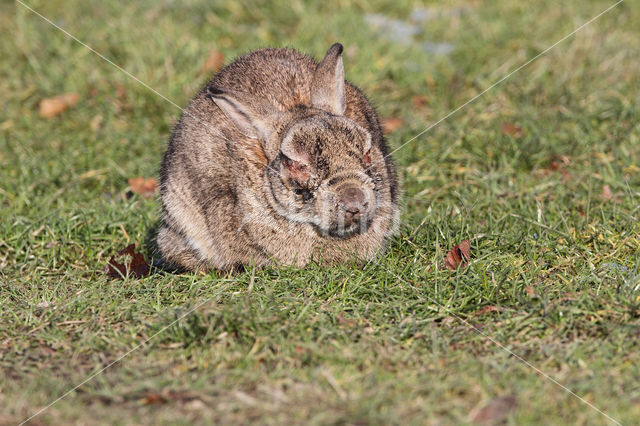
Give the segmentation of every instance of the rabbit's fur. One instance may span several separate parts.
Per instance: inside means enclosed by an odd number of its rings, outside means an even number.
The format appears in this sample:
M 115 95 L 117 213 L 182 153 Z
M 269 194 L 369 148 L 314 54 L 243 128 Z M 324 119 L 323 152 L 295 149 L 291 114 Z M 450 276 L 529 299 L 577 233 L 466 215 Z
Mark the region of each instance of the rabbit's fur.
M 241 57 L 220 71 L 192 100 L 173 132 L 161 169 L 162 226 L 158 234 L 157 243 L 164 260 L 186 270 L 228 270 L 247 265 L 289 264 L 303 266 L 313 260 L 326 264 L 341 261 L 374 259 L 397 228 L 398 214 L 398 192 L 395 168 L 384 140 L 377 115 L 359 89 L 345 81 L 342 60 L 342 45 L 335 43 L 321 63 L 292 49 L 261 49 Z

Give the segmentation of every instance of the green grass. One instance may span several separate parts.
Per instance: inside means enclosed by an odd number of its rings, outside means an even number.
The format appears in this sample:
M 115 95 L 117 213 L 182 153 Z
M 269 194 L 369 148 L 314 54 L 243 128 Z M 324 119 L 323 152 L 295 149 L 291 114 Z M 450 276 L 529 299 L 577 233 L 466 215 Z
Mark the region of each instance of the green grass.
M 403 184 L 402 229 L 379 262 L 363 267 L 251 269 L 238 275 L 154 275 L 141 280 L 110 280 L 102 273 L 109 256 L 132 241 L 143 247 L 159 216 L 158 200 L 124 196 L 130 176 L 155 176 L 171 129 L 180 111 L 16 3 L 0 2 L 0 103 L 0 423 L 17 424 L 147 339 L 155 337 L 35 418 L 33 424 L 142 423 L 384 423 L 455 424 L 468 422 L 471 410 L 501 396 L 514 395 L 519 403 L 506 419 L 509 424 L 606 424 L 607 418 L 534 371 L 494 343 L 499 342 L 620 422 L 631 425 L 640 421 L 640 121 L 640 15 L 637 1 L 628 0 L 395 154 Z M 409 44 L 397 43 L 364 22 L 367 14 L 380 13 L 407 23 L 416 4 L 406 1 L 273 2 L 259 1 L 30 1 L 26 3 L 183 107 L 209 76 L 199 72 L 210 48 L 216 47 L 229 59 L 260 46 L 293 46 L 319 58 L 334 40 L 346 44 L 346 76 L 365 90 L 383 117 L 401 117 L 406 125 L 387 137 L 392 147 L 400 145 L 613 3 L 608 1 L 434 2 L 430 7 L 440 11 Z M 71 91 L 82 94 L 80 103 L 52 120 L 38 117 L 39 100 Z M 468 268 L 453 272 L 443 269 L 446 251 L 464 238 L 471 240 L 473 260 Z M 423 42 L 452 43 L 456 49 L 447 55 L 423 52 Z M 523 135 L 504 134 L 503 122 L 521 126 Z M 609 185 L 616 200 L 600 198 L 603 185 Z M 426 104 L 414 108 L 412 97 L 426 95 Z

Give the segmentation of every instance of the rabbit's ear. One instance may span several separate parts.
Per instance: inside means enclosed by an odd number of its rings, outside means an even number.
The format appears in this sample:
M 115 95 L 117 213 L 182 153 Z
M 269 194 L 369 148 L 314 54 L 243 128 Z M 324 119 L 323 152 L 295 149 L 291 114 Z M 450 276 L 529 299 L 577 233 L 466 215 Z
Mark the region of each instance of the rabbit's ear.
M 342 58 L 343 47 L 340 43 L 336 43 L 331 46 L 322 62 L 318 66 L 315 71 L 311 87 L 311 106 L 328 111 L 337 115 L 342 115 L 346 107 L 344 68 Z
M 218 88 L 219 87 L 209 87 L 207 97 L 211 99 L 234 124 L 241 133 L 250 138 L 257 139 L 268 139 L 274 129 L 273 123 L 278 113 L 274 107 L 263 101 L 259 100 L 247 93 Z

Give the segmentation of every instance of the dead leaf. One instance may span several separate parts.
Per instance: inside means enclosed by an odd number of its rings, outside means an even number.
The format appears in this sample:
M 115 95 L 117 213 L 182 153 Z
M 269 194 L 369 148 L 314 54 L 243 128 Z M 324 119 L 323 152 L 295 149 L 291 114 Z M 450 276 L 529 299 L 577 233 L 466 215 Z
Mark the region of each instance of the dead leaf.
M 157 179 L 153 178 L 135 177 L 137 178 L 130 178 L 128 181 L 131 191 L 145 198 L 149 198 L 153 197 L 157 188 L 158 184 Z
M 506 122 L 502 124 L 502 133 L 505 135 L 509 135 L 514 137 L 515 138 L 519 138 L 525 136 L 526 132 L 519 126 L 515 124 Z
M 529 296 L 533 296 L 535 295 L 535 291 L 533 287 L 529 286 L 525 286 L 524 290 Z
M 500 308 L 497 307 L 493 305 L 490 305 L 483 307 L 477 311 L 475 313 L 476 316 L 481 316 L 490 312 L 493 312 L 500 311 Z
M 123 101 L 127 99 L 127 91 L 125 86 L 121 83 L 118 82 L 115 84 L 116 98 Z
M 133 394 L 127 399 L 135 399 L 139 403 L 144 405 L 163 404 L 170 402 L 185 404 L 195 401 L 201 401 L 198 395 L 189 391 L 176 390 L 172 390 L 168 388 L 164 388 L 159 390 L 150 390 L 140 394 Z
M 55 349 L 49 346 L 45 345 L 41 345 L 38 349 L 39 355 L 43 356 L 44 357 L 49 357 L 54 355 L 58 352 Z
M 166 397 L 159 393 L 154 393 L 149 393 L 144 396 L 141 400 L 140 402 L 145 405 L 160 404 L 162 404 L 168 402 Z
M 77 93 L 67 93 L 51 98 L 47 98 L 42 100 L 39 105 L 39 115 L 43 118 L 51 118 L 60 114 L 67 109 L 77 104 L 80 99 L 80 95 Z
M 220 70 L 223 66 L 225 61 L 225 57 L 221 52 L 216 49 L 210 49 L 208 56 L 200 70 L 201 73 L 210 72 L 216 72 Z
M 447 254 L 445 258 L 445 264 L 447 268 L 451 270 L 455 270 L 459 266 L 463 268 L 466 267 L 470 258 L 470 240 L 463 240 L 460 244 L 454 245 L 451 249 Z
M 517 401 L 514 395 L 507 396 L 496 398 L 492 400 L 487 404 L 480 408 L 477 408 L 471 411 L 469 415 L 469 420 L 474 423 L 481 424 L 495 424 L 506 418 L 510 412 L 514 411 L 517 405 Z
M 609 201 L 609 200 L 613 199 L 613 194 L 608 184 L 604 184 L 602 188 L 602 193 L 600 194 L 600 198 L 605 201 Z
M 542 169 L 538 169 L 534 172 L 539 176 L 543 176 L 546 177 L 552 174 L 552 172 L 560 172 L 562 177 L 562 182 L 567 183 L 571 181 L 572 177 L 570 172 L 568 168 L 572 163 L 571 158 L 565 155 L 560 155 L 548 163 L 547 168 Z
M 423 107 L 427 102 L 429 98 L 425 95 L 416 95 L 411 98 L 413 106 L 415 109 L 419 109 Z
M 150 266 L 147 262 L 142 254 L 135 252 L 135 244 L 131 244 L 121 250 L 114 256 L 110 259 L 105 268 L 105 272 L 109 277 L 122 279 L 128 275 L 129 273 L 136 278 L 141 278 L 148 275 L 150 272 Z M 117 262 L 116 258 L 124 258 L 124 263 Z
M 348 327 L 353 327 L 356 325 L 356 321 L 352 319 L 347 319 L 343 318 L 343 312 L 340 312 L 337 316 L 338 323 L 342 325 L 344 325 Z
M 91 130 L 95 133 L 96 132 L 102 128 L 103 120 L 103 119 L 102 115 L 98 114 L 93 117 L 90 122 L 90 126 Z
M 402 119 L 398 118 L 387 118 L 382 120 L 382 128 L 384 133 L 387 134 L 391 133 L 403 126 L 404 122 Z

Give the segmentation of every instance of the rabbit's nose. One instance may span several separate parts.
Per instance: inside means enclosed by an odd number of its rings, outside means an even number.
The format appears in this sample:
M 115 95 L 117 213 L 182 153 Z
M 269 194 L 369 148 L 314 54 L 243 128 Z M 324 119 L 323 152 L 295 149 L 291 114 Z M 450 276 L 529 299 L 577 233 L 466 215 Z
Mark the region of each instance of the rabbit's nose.
M 365 209 L 365 195 L 363 191 L 355 187 L 350 187 L 340 192 L 339 203 L 340 207 L 345 211 L 345 222 L 349 224 L 354 221 L 359 219 L 360 213 Z

